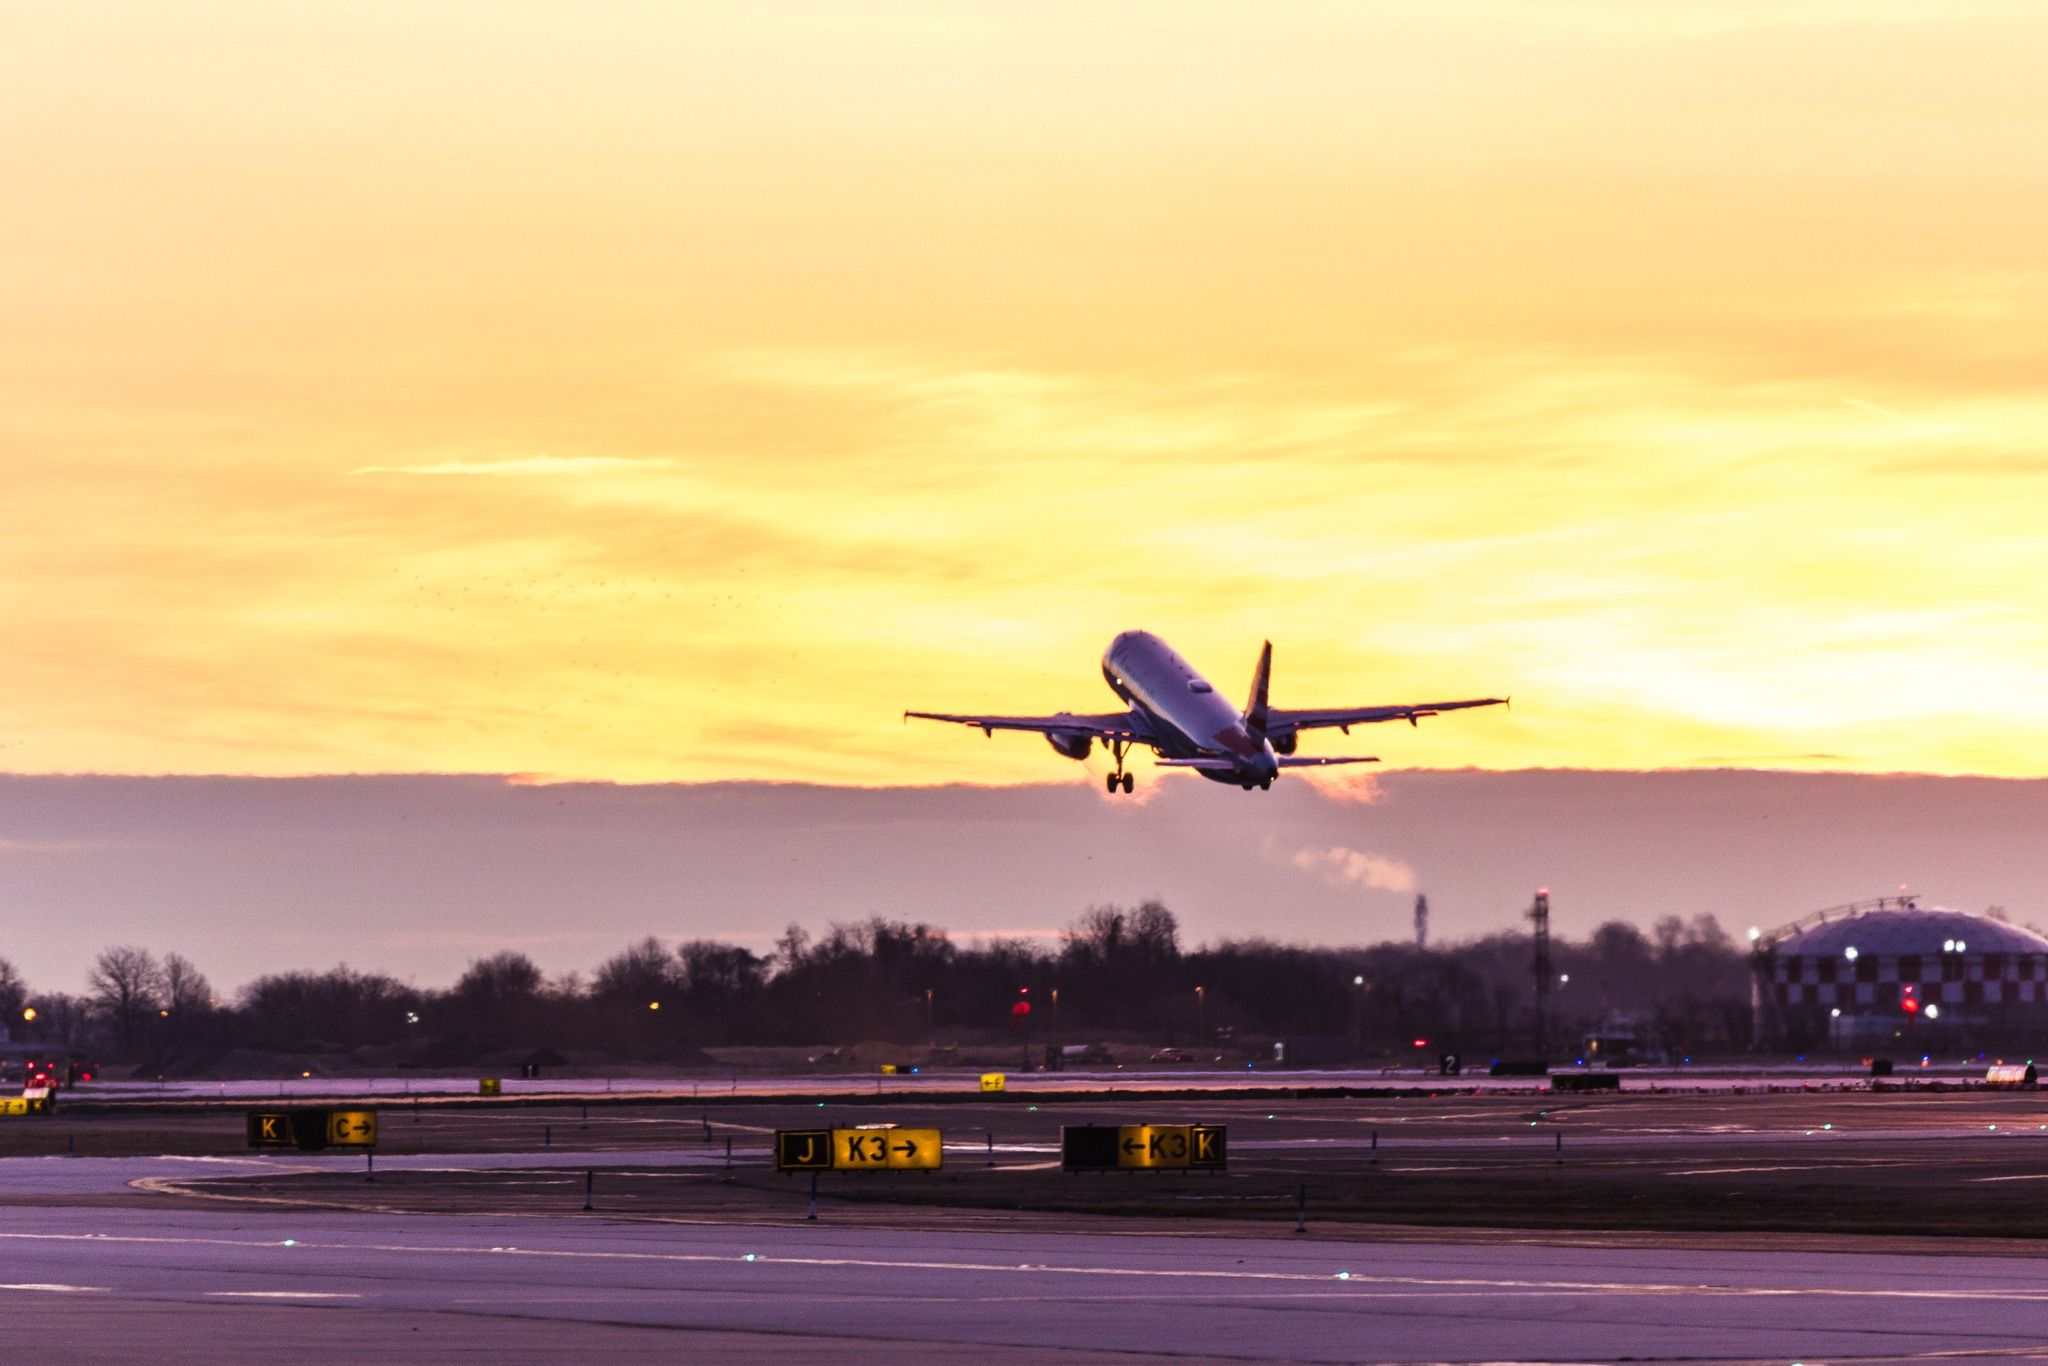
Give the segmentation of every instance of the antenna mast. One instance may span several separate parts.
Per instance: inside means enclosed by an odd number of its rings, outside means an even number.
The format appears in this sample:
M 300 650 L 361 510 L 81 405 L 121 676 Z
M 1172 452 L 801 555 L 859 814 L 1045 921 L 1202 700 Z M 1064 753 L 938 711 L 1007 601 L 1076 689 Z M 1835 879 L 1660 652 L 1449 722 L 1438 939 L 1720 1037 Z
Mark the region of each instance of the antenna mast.
M 1535 976 L 1535 1041 L 1538 1058 L 1547 1058 L 1548 1015 L 1549 997 L 1552 981 L 1549 932 L 1550 911 L 1548 891 L 1545 887 L 1536 893 L 1534 903 L 1528 914 L 1533 923 L 1534 972 Z

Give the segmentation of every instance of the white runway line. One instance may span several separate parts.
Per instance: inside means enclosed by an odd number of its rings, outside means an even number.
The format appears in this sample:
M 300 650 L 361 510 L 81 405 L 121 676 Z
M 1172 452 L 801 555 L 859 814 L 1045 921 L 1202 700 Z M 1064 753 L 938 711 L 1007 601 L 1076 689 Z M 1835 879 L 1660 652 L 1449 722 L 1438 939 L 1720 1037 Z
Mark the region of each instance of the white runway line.
M 819 1268 L 983 1274 L 998 1273 L 1172 1281 L 1345 1284 L 1357 1289 L 1480 1290 L 1492 1293 L 1783 1298 L 1800 1296 L 1977 1303 L 1997 1302 L 2048 1303 L 2048 1289 L 2009 1290 L 1869 1288 L 1822 1286 L 1750 1286 L 1728 1283 L 1683 1283 L 1437 1276 L 1384 1275 L 1344 1270 L 1318 1272 L 1139 1267 L 1040 1263 L 636 1251 L 554 1249 L 426 1244 L 342 1243 L 130 1235 L 0 1233 L 0 1240 L 175 1246 L 184 1245 L 435 1256 L 503 1256 L 560 1260 Z M 1331 1261 L 1340 1261 L 1341 1251 L 1332 1247 Z

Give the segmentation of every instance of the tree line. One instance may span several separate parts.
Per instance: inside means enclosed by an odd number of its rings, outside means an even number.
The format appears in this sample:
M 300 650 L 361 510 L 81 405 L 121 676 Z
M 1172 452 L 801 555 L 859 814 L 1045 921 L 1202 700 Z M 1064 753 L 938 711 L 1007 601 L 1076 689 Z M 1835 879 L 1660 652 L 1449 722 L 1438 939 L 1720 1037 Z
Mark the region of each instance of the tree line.
M 119 945 L 99 954 L 82 994 L 33 991 L 0 959 L 0 1013 L 16 1038 L 108 1060 L 150 1063 L 224 1049 L 343 1054 L 370 1049 L 397 1063 L 453 1065 L 509 1050 L 605 1053 L 628 1059 L 690 1061 L 714 1046 L 886 1042 L 913 1052 L 943 1045 L 1075 1045 L 1112 1040 L 1181 1045 L 1233 1056 L 1270 1057 L 1272 1040 L 1296 1040 L 1295 1060 L 1414 1055 L 1417 1049 L 1519 1057 L 1534 1053 L 1535 988 L 1529 937 L 1511 933 L 1429 948 L 1394 942 L 1353 948 L 1288 945 L 1254 937 L 1185 948 L 1173 912 L 1154 902 L 1089 908 L 1052 944 L 998 937 L 960 944 L 937 926 L 879 918 L 833 925 L 816 937 L 792 923 L 766 954 L 716 940 L 634 942 L 589 972 L 550 977 L 521 952 L 480 957 L 447 989 L 423 989 L 351 966 L 263 975 L 227 999 L 182 955 Z M 1549 1054 L 1568 1056 L 1588 1033 L 1628 1031 L 1647 1054 L 1745 1050 L 1751 1044 L 1748 959 L 1712 917 L 1660 920 L 1649 933 L 1616 920 L 1581 941 L 1552 939 Z

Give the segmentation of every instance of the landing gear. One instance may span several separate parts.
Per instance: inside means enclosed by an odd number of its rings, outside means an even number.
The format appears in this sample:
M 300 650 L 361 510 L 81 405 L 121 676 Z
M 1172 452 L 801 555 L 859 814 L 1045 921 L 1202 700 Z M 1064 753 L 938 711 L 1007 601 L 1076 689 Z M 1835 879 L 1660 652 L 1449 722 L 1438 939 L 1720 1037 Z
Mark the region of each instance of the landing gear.
M 1126 794 L 1132 793 L 1134 786 L 1134 777 L 1124 770 L 1124 757 L 1129 748 L 1129 741 L 1112 740 L 1108 742 L 1116 764 L 1116 770 L 1105 779 L 1106 791 L 1113 795 L 1120 790 Z

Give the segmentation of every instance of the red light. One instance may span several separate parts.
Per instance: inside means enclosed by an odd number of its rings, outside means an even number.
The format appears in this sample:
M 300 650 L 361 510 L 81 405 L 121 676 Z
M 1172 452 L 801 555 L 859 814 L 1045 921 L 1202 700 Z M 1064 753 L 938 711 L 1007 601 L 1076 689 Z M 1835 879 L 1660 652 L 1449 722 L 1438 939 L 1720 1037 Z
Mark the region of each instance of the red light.
M 1902 1007 L 1905 1012 L 1910 1014 L 1919 1012 L 1920 1004 L 1917 999 L 1909 996 L 1902 1000 Z
M 1428 1041 L 1426 1038 L 1415 1038 L 1412 1042 L 1414 1047 L 1419 1049 L 1427 1047 Z
M 1011 1012 L 1014 1018 L 1023 1018 L 1031 1013 L 1032 1007 L 1028 1002 L 1020 1000 L 1013 1004 Z

